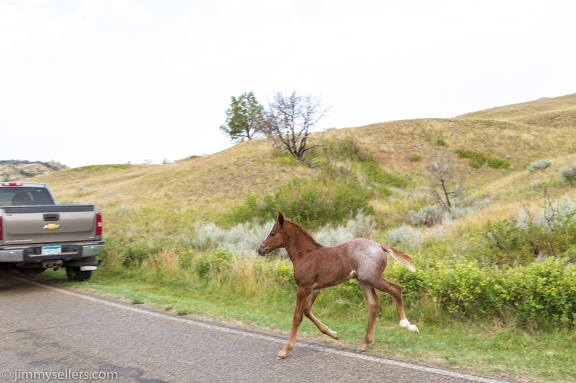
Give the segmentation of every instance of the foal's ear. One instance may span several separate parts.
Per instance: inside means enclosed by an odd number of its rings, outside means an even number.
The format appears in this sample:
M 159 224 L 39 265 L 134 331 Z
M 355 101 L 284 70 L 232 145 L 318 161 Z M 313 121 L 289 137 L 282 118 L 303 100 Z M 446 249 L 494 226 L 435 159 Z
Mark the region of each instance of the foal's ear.
M 284 217 L 282 213 L 280 212 L 279 211 L 277 219 L 278 223 L 282 226 L 284 223 Z

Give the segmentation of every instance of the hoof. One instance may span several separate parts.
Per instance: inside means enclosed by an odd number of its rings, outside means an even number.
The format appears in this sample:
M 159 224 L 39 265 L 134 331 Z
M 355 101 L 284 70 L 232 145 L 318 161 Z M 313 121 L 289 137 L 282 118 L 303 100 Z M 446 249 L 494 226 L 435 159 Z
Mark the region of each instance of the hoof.
M 358 346 L 356 350 L 357 352 L 361 353 L 365 352 L 367 346 L 363 344 L 359 346 Z
M 408 320 L 403 320 L 401 321 L 400 322 L 400 327 L 401 327 L 411 332 L 415 333 L 419 333 L 419 331 L 416 325 L 412 325 Z
M 287 351 L 281 350 L 282 351 L 278 352 L 277 357 L 280 359 L 285 359 L 288 353 Z
M 340 340 L 340 338 L 338 333 L 334 331 L 330 331 L 328 334 L 330 337 L 336 340 Z

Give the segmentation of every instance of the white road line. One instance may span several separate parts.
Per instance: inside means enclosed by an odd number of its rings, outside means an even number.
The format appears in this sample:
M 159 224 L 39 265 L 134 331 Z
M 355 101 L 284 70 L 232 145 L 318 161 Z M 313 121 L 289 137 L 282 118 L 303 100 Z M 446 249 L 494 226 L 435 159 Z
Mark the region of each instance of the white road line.
M 55 287 L 11 275 L 12 278 L 41 287 L 87 300 L 117 308 L 123 310 L 168 320 L 184 323 L 222 332 L 264 340 L 282 344 L 286 341 L 274 337 L 211 324 L 184 318 L 171 316 L 166 314 L 142 309 L 124 304 L 114 302 L 62 288 Z M 395 366 L 454 378 L 465 379 L 472 382 L 489 383 L 510 383 L 510 382 L 481 377 L 462 373 L 424 366 L 361 354 L 353 352 L 334 349 L 327 347 L 323 347 L 311 344 L 300 342 L 298 347 L 304 347 L 318 351 L 356 359 Z

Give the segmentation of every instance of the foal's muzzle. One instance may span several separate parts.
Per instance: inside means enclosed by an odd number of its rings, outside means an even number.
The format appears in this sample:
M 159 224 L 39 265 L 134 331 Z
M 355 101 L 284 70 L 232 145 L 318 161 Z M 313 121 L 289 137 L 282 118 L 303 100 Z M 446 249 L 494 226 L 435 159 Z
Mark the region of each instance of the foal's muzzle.
M 260 256 L 264 256 L 266 255 L 268 251 L 268 247 L 267 247 L 263 245 L 261 245 L 258 249 L 258 253 Z

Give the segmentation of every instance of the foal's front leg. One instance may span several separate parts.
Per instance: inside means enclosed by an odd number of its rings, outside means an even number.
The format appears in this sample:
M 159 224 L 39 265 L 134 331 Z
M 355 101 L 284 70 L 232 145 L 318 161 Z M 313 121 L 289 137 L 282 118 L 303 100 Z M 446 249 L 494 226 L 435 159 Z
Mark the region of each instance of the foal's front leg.
M 279 358 L 285 358 L 290 351 L 294 348 L 296 340 L 298 329 L 302 321 L 305 309 L 312 291 L 299 287 L 297 291 L 296 299 L 296 303 L 291 330 L 288 342 L 281 351 L 277 354 Z
M 313 313 L 312 314 L 311 308 L 314 302 L 321 290 L 316 288 L 308 298 L 308 301 L 304 312 L 307 318 L 309 318 L 323 334 L 327 335 L 336 340 L 339 340 L 339 334 L 335 331 L 332 330 L 317 319 Z

